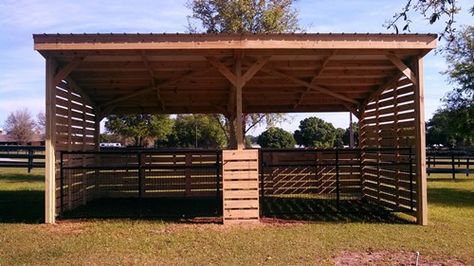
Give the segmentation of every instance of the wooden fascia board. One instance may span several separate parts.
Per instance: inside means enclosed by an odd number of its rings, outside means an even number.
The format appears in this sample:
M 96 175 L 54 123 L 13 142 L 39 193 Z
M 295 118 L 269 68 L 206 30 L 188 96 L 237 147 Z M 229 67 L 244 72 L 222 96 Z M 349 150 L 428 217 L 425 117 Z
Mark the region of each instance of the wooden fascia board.
M 172 50 L 177 49 L 298 49 L 413 49 L 423 49 L 430 50 L 436 48 L 436 35 L 421 34 L 417 35 L 368 34 L 260 34 L 250 35 L 228 34 L 206 35 L 175 35 L 169 34 L 148 36 L 144 34 L 133 35 L 107 34 L 90 34 L 76 35 L 61 34 L 57 35 L 34 35 L 34 48 L 39 51 L 50 50 L 119 50 L 164 49 Z

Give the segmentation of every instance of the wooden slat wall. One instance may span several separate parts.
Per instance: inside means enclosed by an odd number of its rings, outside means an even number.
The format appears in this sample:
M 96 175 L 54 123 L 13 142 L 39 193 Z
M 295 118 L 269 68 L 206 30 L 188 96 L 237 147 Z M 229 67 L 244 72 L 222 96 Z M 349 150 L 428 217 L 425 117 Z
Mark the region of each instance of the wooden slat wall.
M 138 163 L 141 159 L 143 175 L 141 189 L 142 187 L 141 195 L 144 197 L 216 197 L 220 190 L 220 181 L 219 168 L 217 164 L 219 157 L 217 152 L 210 153 L 197 151 L 190 153 L 185 153 L 176 151 L 168 154 L 154 153 L 108 154 L 99 154 L 100 167 L 109 169 L 99 169 L 96 181 L 96 197 L 138 197 L 140 185 L 139 170 L 139 164 Z M 127 166 L 131 169 L 122 169 Z M 141 156 L 140 160 L 136 157 Z
M 56 124 L 56 161 L 57 165 L 56 170 L 56 211 L 58 214 L 61 210 L 61 190 L 60 169 L 59 165 L 60 161 L 60 151 L 90 151 L 96 149 L 96 124 L 95 111 L 92 104 L 86 100 L 87 99 L 76 92 L 63 80 L 56 88 L 55 94 L 56 98 L 55 118 Z M 94 180 L 94 172 L 86 170 L 74 170 L 64 176 L 62 194 L 63 192 L 63 210 L 69 210 L 85 204 L 93 198 L 95 189 Z M 94 163 L 94 156 L 88 155 L 64 155 L 63 166 L 86 166 Z
M 258 179 L 258 170 L 259 166 L 258 157 L 258 150 L 225 150 L 222 157 L 223 165 L 223 217 L 224 224 L 229 224 L 255 222 L 259 222 L 259 202 Z
M 333 150 L 303 150 L 299 151 L 291 150 L 286 151 L 262 151 L 262 155 L 261 159 L 264 165 L 260 171 L 260 178 L 263 179 L 263 194 L 268 195 L 312 194 L 332 194 L 336 193 L 336 152 Z M 361 181 L 359 161 L 359 150 L 339 150 L 339 168 L 340 194 L 349 194 L 355 197 L 360 197 L 361 193 Z
M 402 77 L 393 86 L 389 87 L 374 99 L 368 103 L 360 118 L 360 148 L 414 148 L 415 142 L 415 92 L 415 86 L 408 78 Z M 411 156 L 413 165 L 409 166 L 410 150 L 388 150 L 373 152 L 363 152 L 361 156 L 363 163 L 384 163 L 389 165 L 375 166 L 367 166 L 362 167 L 363 198 L 376 202 L 391 210 L 398 210 L 413 213 L 416 209 L 416 177 L 414 161 L 415 155 Z M 392 163 L 407 163 L 396 166 Z

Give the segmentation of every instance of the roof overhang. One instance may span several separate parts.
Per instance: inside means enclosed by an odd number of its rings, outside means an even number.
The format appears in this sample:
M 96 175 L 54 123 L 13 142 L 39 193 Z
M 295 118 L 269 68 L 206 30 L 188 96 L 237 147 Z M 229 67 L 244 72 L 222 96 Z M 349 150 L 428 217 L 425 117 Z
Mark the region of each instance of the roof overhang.
M 65 79 L 79 89 L 99 107 L 112 113 L 226 113 L 231 96 L 232 78 L 231 72 L 236 58 L 242 58 L 243 73 L 249 72 L 243 91 L 243 109 L 244 113 L 265 112 L 308 112 L 347 111 L 355 108 L 377 89 L 399 76 L 403 68 L 409 69 L 412 62 L 436 47 L 437 36 L 432 34 L 210 34 L 34 34 L 34 48 L 44 56 L 55 60 L 58 64 L 57 79 Z

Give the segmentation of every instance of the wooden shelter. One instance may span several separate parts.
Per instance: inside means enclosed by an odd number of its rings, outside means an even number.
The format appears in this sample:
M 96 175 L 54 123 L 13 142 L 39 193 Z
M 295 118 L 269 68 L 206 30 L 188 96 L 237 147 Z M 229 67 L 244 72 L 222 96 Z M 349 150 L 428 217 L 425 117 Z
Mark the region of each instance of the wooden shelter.
M 222 153 L 222 178 L 224 223 L 258 221 L 259 213 L 258 150 L 244 150 L 243 117 L 244 113 L 301 112 L 351 112 L 360 119 L 360 148 L 413 147 L 415 159 L 413 166 L 415 193 L 409 195 L 416 204 L 413 214 L 419 224 L 427 224 L 427 212 L 425 158 L 423 56 L 436 46 L 436 36 L 428 34 L 234 34 L 34 34 L 34 48 L 46 58 L 46 113 L 47 121 L 46 144 L 46 223 L 54 223 L 58 213 L 59 169 L 59 151 L 85 151 L 98 150 L 99 122 L 110 114 L 164 113 L 168 114 L 189 113 L 223 114 L 233 122 L 232 148 Z M 360 178 L 375 188 L 366 187 L 367 197 L 384 204 L 388 202 L 404 205 L 399 181 L 404 171 L 378 167 L 375 173 L 368 168 L 362 168 Z M 364 152 L 360 156 L 367 161 L 402 160 L 404 155 L 399 153 Z M 87 203 L 86 191 L 94 188 L 93 171 L 81 173 L 82 181 L 77 183 L 83 193 L 78 199 L 80 203 Z M 98 160 L 83 155 L 69 162 L 85 166 Z M 384 182 L 388 184 L 384 192 L 381 188 Z M 376 190 L 376 196 L 370 194 Z

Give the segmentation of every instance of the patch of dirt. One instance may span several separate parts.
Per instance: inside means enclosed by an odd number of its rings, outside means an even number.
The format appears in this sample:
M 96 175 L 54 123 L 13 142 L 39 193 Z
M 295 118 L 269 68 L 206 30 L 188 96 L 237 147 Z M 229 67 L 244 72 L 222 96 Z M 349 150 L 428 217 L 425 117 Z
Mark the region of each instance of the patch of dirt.
M 51 224 L 43 225 L 42 226 L 45 230 L 54 233 L 56 233 L 68 235 L 75 235 L 83 233 L 86 231 L 86 227 L 84 223 L 80 221 L 76 221 L 72 220 L 74 221 L 60 221 L 55 224 Z
M 361 265 L 417 265 L 417 252 L 399 252 L 377 251 L 355 252 L 344 251 L 338 256 L 333 259 L 336 266 Z M 428 256 L 424 256 L 421 253 L 418 257 L 418 265 L 429 266 L 436 266 L 440 265 L 453 266 L 465 265 L 464 262 L 456 258 L 449 257 L 433 259 Z

